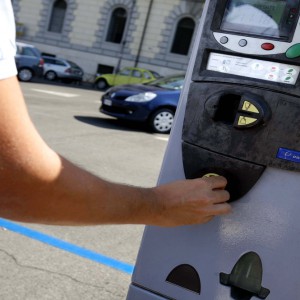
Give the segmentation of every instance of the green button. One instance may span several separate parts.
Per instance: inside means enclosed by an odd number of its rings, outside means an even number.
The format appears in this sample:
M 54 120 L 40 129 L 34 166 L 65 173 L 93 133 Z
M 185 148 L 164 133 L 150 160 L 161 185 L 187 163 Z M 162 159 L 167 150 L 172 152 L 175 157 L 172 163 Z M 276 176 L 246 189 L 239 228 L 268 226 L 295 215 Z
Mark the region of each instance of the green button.
M 299 43 L 297 44 L 296 44 L 292 46 L 287 50 L 286 55 L 287 58 L 296 58 L 300 56 L 300 43 Z

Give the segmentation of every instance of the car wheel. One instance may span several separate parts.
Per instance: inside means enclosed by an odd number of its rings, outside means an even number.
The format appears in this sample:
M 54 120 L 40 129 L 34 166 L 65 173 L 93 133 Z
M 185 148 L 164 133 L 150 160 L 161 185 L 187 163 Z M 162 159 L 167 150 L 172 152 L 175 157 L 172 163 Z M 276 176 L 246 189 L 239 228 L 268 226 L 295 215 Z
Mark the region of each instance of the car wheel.
M 154 132 L 161 133 L 169 133 L 172 127 L 174 119 L 175 114 L 173 110 L 167 108 L 163 108 L 158 110 L 151 115 L 150 120 L 150 124 L 151 128 Z
M 53 81 L 55 80 L 57 76 L 55 72 L 53 71 L 49 71 L 45 74 L 45 78 L 48 80 Z
M 108 86 L 107 82 L 103 79 L 99 79 L 96 83 L 96 86 L 98 90 L 104 90 L 108 88 Z
M 23 68 L 18 71 L 18 77 L 20 81 L 22 81 L 27 82 L 31 80 L 33 76 L 33 74 L 32 70 L 31 70 L 27 68 Z

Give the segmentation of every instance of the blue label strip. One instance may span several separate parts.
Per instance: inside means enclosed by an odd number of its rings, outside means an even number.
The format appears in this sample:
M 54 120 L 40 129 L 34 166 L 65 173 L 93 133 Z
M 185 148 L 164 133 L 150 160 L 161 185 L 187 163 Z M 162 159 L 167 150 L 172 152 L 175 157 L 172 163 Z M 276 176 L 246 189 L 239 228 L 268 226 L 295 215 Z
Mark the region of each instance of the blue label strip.
M 277 158 L 294 162 L 296 163 L 300 163 L 300 152 L 298 151 L 288 149 L 284 148 L 279 148 L 277 155 Z
M 0 227 L 3 227 L 11 231 L 52 246 L 82 257 L 96 262 L 107 266 L 126 273 L 131 275 L 133 272 L 134 266 L 130 265 L 114 259 L 105 256 L 87 249 L 78 246 L 58 239 L 42 233 L 17 224 L 0 218 Z

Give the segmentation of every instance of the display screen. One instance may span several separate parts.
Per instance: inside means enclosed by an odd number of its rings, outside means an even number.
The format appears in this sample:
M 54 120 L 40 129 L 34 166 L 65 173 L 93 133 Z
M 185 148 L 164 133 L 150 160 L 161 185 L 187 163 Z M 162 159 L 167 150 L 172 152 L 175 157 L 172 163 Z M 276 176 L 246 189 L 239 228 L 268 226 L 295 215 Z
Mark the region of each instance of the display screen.
M 251 34 L 264 37 L 272 37 L 282 39 L 289 39 L 295 23 L 298 18 L 299 6 L 300 0 L 228 0 L 221 25 L 221 30 Z
M 236 56 L 223 54 L 219 53 L 210 53 L 207 66 L 207 70 L 230 74 L 269 81 L 288 84 L 295 85 L 300 71 L 300 67 L 296 66 L 273 62 L 255 59 Z

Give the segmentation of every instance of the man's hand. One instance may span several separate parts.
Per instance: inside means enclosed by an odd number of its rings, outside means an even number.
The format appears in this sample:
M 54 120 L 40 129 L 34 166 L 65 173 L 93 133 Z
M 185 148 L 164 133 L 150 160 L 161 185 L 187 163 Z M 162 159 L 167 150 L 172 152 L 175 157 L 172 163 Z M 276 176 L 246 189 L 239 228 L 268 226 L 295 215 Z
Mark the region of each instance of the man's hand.
M 156 212 L 157 216 L 153 223 L 154 224 L 162 226 L 172 226 L 196 224 L 201 223 L 205 223 L 209 221 L 215 216 L 226 214 L 231 211 L 231 206 L 227 202 L 230 197 L 229 193 L 225 190 L 228 181 L 224 177 L 218 176 L 219 177 L 214 177 L 190 180 L 180 181 L 157 187 L 155 189 L 158 212 Z

